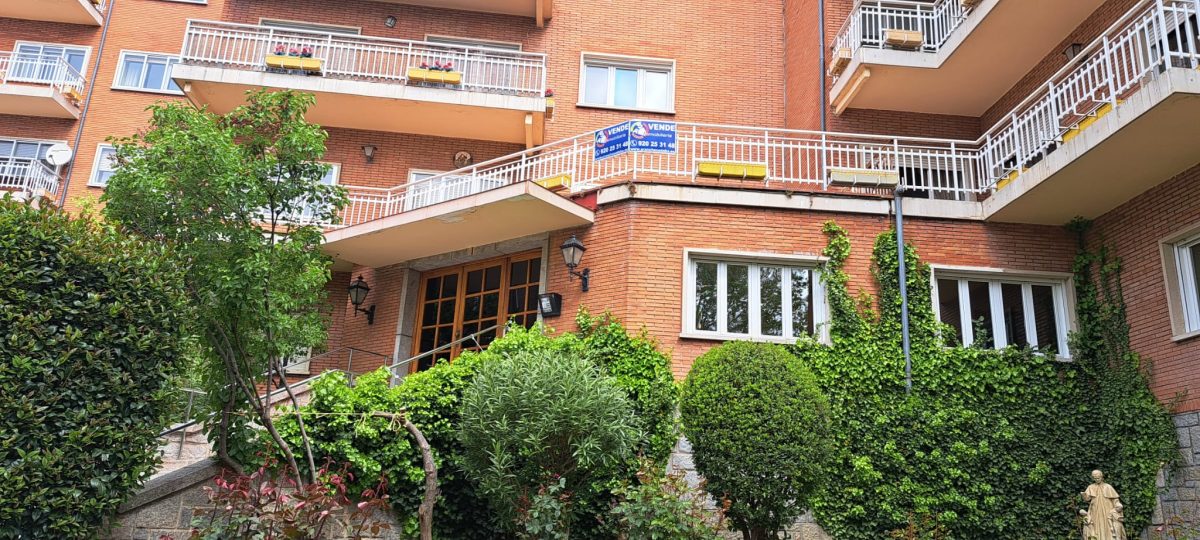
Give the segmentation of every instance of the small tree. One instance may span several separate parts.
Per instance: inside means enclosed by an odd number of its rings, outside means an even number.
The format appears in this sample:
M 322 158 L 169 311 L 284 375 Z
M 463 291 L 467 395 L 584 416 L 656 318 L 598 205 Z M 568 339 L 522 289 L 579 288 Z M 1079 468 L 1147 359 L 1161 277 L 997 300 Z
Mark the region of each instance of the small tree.
M 713 349 L 697 359 L 683 386 L 680 409 L 684 432 L 692 443 L 697 470 L 706 477 L 708 490 L 716 499 L 729 501 L 728 518 L 747 540 L 773 538 L 804 511 L 821 484 L 828 457 L 832 450 L 827 401 L 817 386 L 813 376 L 795 357 L 779 346 L 745 342 L 731 342 Z
M 521 351 L 483 364 L 463 397 L 460 436 L 464 449 L 464 463 L 467 473 L 479 482 L 479 491 L 487 499 L 503 525 L 529 538 L 559 538 L 571 525 L 570 496 L 607 471 L 627 461 L 639 439 L 629 401 L 612 379 L 601 374 L 597 366 L 573 353 L 557 353 L 543 349 Z
M 87 216 L 75 219 L 49 208 L 35 209 L 8 199 L 0 199 L 0 538 L 96 538 L 97 528 L 153 471 L 158 459 L 158 434 L 165 423 L 175 376 L 179 374 L 190 351 L 184 328 L 189 320 L 180 271 L 158 246 L 147 245 Z
M 296 92 L 248 92 L 246 104 L 223 116 L 180 103 L 152 105 L 149 131 L 116 141 L 117 169 L 103 197 L 106 217 L 141 235 L 169 246 L 177 267 L 185 270 L 189 300 L 198 312 L 198 332 L 207 388 L 218 421 L 208 427 L 220 458 L 237 472 L 253 455 L 251 423 L 264 426 L 299 481 L 299 468 L 291 448 L 275 431 L 267 399 L 259 395 L 258 387 L 284 386 L 283 363 L 304 349 L 325 342 L 325 325 L 320 312 L 331 261 L 319 250 L 323 231 L 312 223 L 333 222 L 346 198 L 339 188 L 321 184 L 328 167 L 320 163 L 327 134 L 303 118 L 314 97 Z M 317 468 L 304 438 L 310 482 Z

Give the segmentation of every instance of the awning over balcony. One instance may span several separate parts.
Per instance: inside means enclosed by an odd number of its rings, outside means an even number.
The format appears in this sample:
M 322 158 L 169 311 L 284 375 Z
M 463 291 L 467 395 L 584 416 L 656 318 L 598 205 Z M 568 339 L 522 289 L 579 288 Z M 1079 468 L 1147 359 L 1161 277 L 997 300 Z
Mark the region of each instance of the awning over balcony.
M 99 26 L 103 24 L 106 0 L 2 0 L 0 4 L 0 17 L 28 20 L 33 20 Z
M 848 108 L 892 110 L 980 117 L 1104 2 L 1100 0 L 1073 0 L 1066 2 L 1049 2 L 1045 0 L 982 0 L 973 8 L 964 8 L 961 0 L 942 0 L 928 5 L 911 2 L 859 2 L 831 50 L 831 67 L 842 61 L 830 95 L 831 105 L 838 114 Z
M 531 182 L 520 182 L 441 202 L 417 207 L 381 218 L 326 233 L 325 252 L 334 257 L 337 267 L 346 268 L 354 264 L 375 267 L 385 266 L 410 260 L 514 239 L 541 233 L 591 224 L 594 220 L 594 212 L 574 202 Z
M 218 22 L 190 21 L 179 65 L 174 68 L 172 77 L 193 102 L 224 114 L 243 102 L 246 90 L 261 88 L 283 88 L 313 93 L 317 100 L 307 119 L 325 126 L 519 143 L 531 146 L 543 143 L 545 110 L 545 56 L 540 54 L 338 34 L 324 34 Z

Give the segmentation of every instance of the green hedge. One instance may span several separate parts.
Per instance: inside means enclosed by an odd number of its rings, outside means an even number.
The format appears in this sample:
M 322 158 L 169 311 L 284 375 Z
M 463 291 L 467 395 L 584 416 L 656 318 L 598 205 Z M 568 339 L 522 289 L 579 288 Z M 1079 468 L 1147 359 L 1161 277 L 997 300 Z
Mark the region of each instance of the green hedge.
M 1093 285 L 1106 282 L 1089 273 L 1096 267 L 1111 281 L 1117 267 L 1081 251 L 1076 278 L 1080 332 L 1072 340 L 1072 363 L 1029 349 L 992 350 L 943 346 L 944 329 L 933 315 L 929 268 L 920 262 L 912 245 L 907 247 L 912 339 L 913 390 L 910 397 L 904 392 L 904 360 L 900 343 L 897 244 L 892 231 L 878 236 L 873 254 L 874 274 L 879 287 L 878 311 L 865 311 L 848 290 L 843 266 L 851 248 L 844 230 L 827 223 L 829 265 L 823 274 L 832 310 L 832 347 L 804 340 L 793 351 L 812 369 L 831 403 L 838 449 L 827 487 L 814 504 L 816 518 L 834 538 L 851 540 L 899 537 L 1048 539 L 1078 537 L 1079 496 L 1094 468 L 1104 470 L 1125 501 L 1126 529 L 1137 532 L 1147 524 L 1154 502 L 1155 471 L 1178 454 L 1171 419 L 1149 390 L 1138 358 L 1129 351 L 1118 288 Z
M 102 522 L 141 484 L 157 464 L 157 435 L 163 427 L 175 376 L 179 372 L 189 348 L 181 330 L 186 312 L 180 275 L 155 249 L 87 218 L 74 219 L 50 209 L 37 210 L 4 198 L 0 206 L 0 538 L 93 538 Z

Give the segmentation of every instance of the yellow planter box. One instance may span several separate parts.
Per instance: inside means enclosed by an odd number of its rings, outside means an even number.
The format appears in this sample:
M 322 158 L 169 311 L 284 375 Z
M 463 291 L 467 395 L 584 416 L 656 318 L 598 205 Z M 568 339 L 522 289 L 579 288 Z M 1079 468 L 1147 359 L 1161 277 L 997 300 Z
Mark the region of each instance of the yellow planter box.
M 830 64 L 829 71 L 829 75 L 836 76 L 841 74 L 849 64 L 852 58 L 852 50 L 846 47 L 842 47 L 833 52 L 833 55 Z
M 841 186 L 864 187 L 896 187 L 900 180 L 898 171 L 887 171 L 864 169 L 842 168 L 830 168 L 828 173 L 830 184 Z
M 571 184 L 572 178 L 570 174 L 566 173 L 537 180 L 534 183 L 553 191 L 558 191 L 564 189 L 569 188 Z
M 1107 103 L 1097 109 L 1092 114 L 1080 121 L 1077 125 L 1066 132 L 1063 136 L 1063 143 L 1067 142 L 1076 137 L 1083 131 L 1113 110 L 1113 104 Z M 1123 103 L 1123 100 L 1118 100 L 1118 104 Z
M 71 101 L 77 104 L 82 101 L 82 95 L 77 89 L 73 88 L 67 88 L 62 94 Z
M 919 48 L 923 43 L 923 32 L 915 30 L 908 30 L 888 29 L 884 31 L 884 40 L 887 45 L 899 48 Z
M 766 164 L 749 163 L 727 162 L 708 162 L 702 161 L 697 163 L 697 175 L 701 176 L 721 178 L 754 179 L 765 179 L 767 176 L 767 168 Z
M 454 85 L 460 85 L 462 82 L 462 73 L 455 71 L 443 71 L 419 68 L 409 68 L 407 72 L 407 77 L 409 81 L 438 83 Z
M 266 65 L 273 68 L 297 70 L 318 73 L 322 71 L 322 62 L 319 58 L 289 56 L 283 55 L 268 55 L 265 60 Z
M 546 97 L 545 100 L 545 110 L 547 119 L 552 119 L 554 114 L 556 103 L 554 97 Z

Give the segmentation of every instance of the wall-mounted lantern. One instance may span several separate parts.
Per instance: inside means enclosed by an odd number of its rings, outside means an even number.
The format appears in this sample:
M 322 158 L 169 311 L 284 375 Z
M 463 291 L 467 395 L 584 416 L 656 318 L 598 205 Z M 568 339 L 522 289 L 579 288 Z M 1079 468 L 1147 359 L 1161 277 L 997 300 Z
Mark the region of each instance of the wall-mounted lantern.
M 362 146 L 362 150 L 368 164 L 373 162 L 374 157 L 377 147 L 373 145 L 367 144 Z
M 355 317 L 360 312 L 366 315 L 368 325 L 373 324 L 375 309 L 374 303 L 367 310 L 360 307 L 364 302 L 366 297 L 370 290 L 370 288 L 364 280 L 361 274 L 348 288 L 348 294 L 355 311 Z
M 560 248 L 566 265 L 571 276 L 578 276 L 581 280 L 581 288 L 582 292 L 588 292 L 589 288 L 590 274 L 590 269 L 584 268 L 580 273 L 574 270 L 580 265 L 583 254 L 586 249 L 584 245 L 573 235 L 568 240 L 564 242 Z

